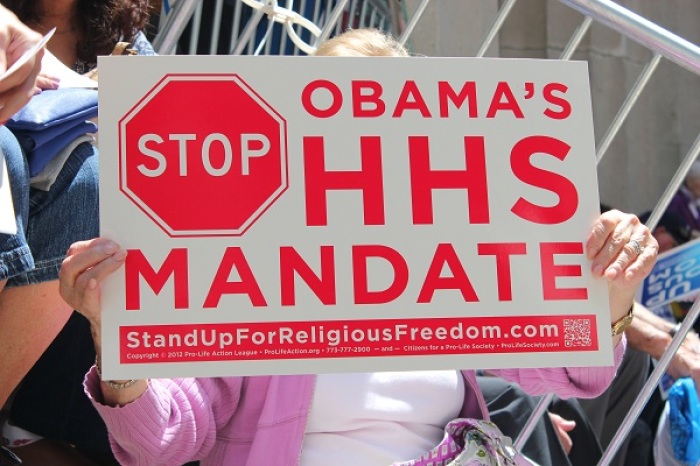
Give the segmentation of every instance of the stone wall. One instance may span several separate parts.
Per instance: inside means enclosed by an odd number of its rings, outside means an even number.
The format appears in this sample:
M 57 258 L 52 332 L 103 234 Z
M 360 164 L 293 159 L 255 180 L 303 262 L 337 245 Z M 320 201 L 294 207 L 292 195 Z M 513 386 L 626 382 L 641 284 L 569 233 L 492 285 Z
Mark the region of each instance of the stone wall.
M 599 166 L 600 199 L 608 205 L 639 213 L 653 208 L 700 132 L 700 77 L 663 58 L 651 79 Z M 606 26 L 594 23 L 572 59 L 588 60 L 592 92 L 595 133 L 598 141 L 602 139 L 630 89 L 652 56 L 650 51 Z M 495 0 L 432 0 L 416 26 L 409 44 L 414 52 L 432 56 L 474 56 L 495 18 L 501 3 Z M 583 15 L 556 0 L 519 0 L 486 55 L 509 57 L 557 58 L 583 19 Z M 621 5 L 695 44 L 700 44 L 700 3 L 696 0 L 619 0 Z M 409 18 L 421 0 L 406 0 L 406 10 Z

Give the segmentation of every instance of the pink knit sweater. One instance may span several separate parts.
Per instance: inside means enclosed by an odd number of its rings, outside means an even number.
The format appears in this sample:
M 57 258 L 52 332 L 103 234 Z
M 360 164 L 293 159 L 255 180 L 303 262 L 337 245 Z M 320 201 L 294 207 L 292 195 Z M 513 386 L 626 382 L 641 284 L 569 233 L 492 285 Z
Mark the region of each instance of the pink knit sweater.
M 308 413 L 311 405 L 315 381 L 314 375 L 167 379 L 150 379 L 148 389 L 140 398 L 123 407 L 109 407 L 101 404 L 101 389 L 96 371 L 93 367 L 85 379 L 85 390 L 107 425 L 114 452 L 121 464 L 148 466 L 166 465 L 179 466 L 189 461 L 201 460 L 201 466 L 298 466 Z M 624 338 L 614 351 L 614 366 L 590 368 L 512 369 L 491 371 L 509 380 L 516 382 L 531 394 L 555 393 L 562 397 L 595 397 L 607 388 L 620 364 L 626 343 Z M 476 383 L 474 371 L 463 371 L 466 393 L 461 416 L 488 419 L 484 401 Z

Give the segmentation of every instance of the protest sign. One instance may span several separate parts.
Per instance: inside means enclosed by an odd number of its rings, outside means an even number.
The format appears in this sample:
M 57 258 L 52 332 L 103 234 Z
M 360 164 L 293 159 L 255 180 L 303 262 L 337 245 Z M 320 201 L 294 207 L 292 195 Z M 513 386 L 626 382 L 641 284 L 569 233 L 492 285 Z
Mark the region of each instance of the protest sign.
M 656 263 L 650 274 L 644 281 L 638 293 L 640 302 L 663 317 L 669 314 L 660 312 L 671 302 L 693 300 L 700 289 L 700 239 L 696 239 L 677 247 L 673 248 L 659 255 Z
M 123 267 L 103 287 L 103 373 L 108 378 L 312 373 L 453 368 L 609 365 L 612 361 L 607 284 L 592 278 L 584 250 L 586 236 L 599 211 L 587 64 L 580 62 L 495 59 L 165 56 L 100 58 L 101 227 L 103 235 L 115 239 L 130 252 Z

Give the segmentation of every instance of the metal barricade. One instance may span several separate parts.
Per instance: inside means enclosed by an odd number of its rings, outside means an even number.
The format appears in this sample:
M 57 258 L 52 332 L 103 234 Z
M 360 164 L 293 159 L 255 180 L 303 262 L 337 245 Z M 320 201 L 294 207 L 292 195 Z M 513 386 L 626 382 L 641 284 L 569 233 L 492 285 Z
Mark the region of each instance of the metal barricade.
M 222 0 L 177 0 L 177 2 L 163 2 L 158 33 L 154 40 L 154 47 L 160 54 L 240 54 L 295 55 L 308 53 L 313 50 L 313 44 L 347 28 L 371 27 L 392 31 L 392 24 L 400 24 L 398 2 L 382 0 Z M 320 30 L 324 26 L 329 26 L 327 31 Z M 267 15 L 267 21 L 262 20 Z
M 274 0 L 215 0 L 201 2 L 197 0 L 178 0 L 163 22 L 154 43 L 160 53 L 174 53 L 178 40 L 182 45 L 182 34 L 190 22 L 189 46 L 179 53 L 203 53 L 198 41 L 203 37 L 201 27 L 204 4 L 212 4 L 214 13 L 223 20 L 211 28 L 208 54 L 222 53 L 215 45 L 221 43 L 221 24 L 229 24 L 230 36 L 229 53 L 296 54 L 312 51 L 314 45 L 348 27 L 375 27 L 395 33 L 402 44 L 406 44 L 431 0 L 421 0 L 414 12 L 403 12 L 405 3 L 397 0 L 302 0 L 296 3 L 290 0 L 282 7 Z M 596 162 L 602 160 L 620 129 L 627 120 L 662 59 L 667 60 L 692 72 L 700 80 L 700 47 L 610 0 L 560 0 L 561 3 L 583 14 L 583 21 L 575 30 L 559 58 L 565 60 L 570 59 L 594 22 L 608 27 L 650 50 L 652 55 L 634 83 L 604 135 L 596 145 Z M 598 465 L 605 466 L 610 463 L 638 418 L 678 349 L 700 314 L 700 297 L 694 303 L 664 355 L 659 361 L 604 454 Z M 648 219 L 647 225 L 652 231 L 700 152 L 700 133 L 688 151 Z M 476 53 L 477 57 L 483 57 L 503 27 L 517 0 L 504 0 L 493 23 Z M 516 448 L 524 445 L 534 426 L 551 402 L 552 395 L 542 397 L 533 415 L 515 442 Z M 288 12 L 296 12 L 318 27 L 314 30 L 292 19 Z M 232 2 L 229 21 L 224 18 L 224 4 Z M 292 29 L 308 47 L 301 46 L 293 37 Z M 268 25 L 260 23 L 266 13 L 268 17 Z

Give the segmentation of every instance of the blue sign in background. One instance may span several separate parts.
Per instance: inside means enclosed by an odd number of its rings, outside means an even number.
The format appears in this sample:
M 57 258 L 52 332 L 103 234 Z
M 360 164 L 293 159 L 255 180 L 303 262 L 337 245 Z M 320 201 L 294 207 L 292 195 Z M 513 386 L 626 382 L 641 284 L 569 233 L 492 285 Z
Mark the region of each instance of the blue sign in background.
M 649 308 L 653 309 L 674 301 L 692 298 L 700 288 L 700 237 L 690 242 L 659 255 L 657 262 L 651 272 L 642 284 L 640 302 Z
M 677 321 L 670 304 L 674 301 L 687 300 L 693 299 L 700 290 L 700 237 L 684 245 L 672 249 L 659 255 L 657 262 L 649 275 L 640 288 L 638 300 L 658 316 L 674 323 Z M 668 391 L 675 380 L 666 372 L 659 383 L 662 398 L 666 400 Z

